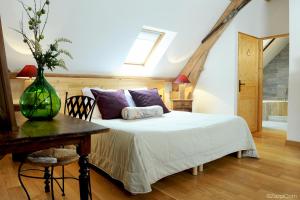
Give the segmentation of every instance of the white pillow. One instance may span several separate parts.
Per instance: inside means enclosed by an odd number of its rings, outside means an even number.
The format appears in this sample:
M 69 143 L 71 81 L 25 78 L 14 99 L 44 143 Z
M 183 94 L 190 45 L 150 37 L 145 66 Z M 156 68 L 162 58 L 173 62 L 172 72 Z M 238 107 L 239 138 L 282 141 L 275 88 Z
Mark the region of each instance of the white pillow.
M 156 106 L 140 107 L 126 107 L 122 109 L 122 118 L 126 120 L 142 119 L 146 118 L 155 117 L 159 117 L 163 115 L 163 108 L 160 106 L 154 105 Z
M 98 88 L 90 88 L 86 87 L 82 89 L 82 92 L 84 96 L 87 96 L 92 98 L 95 99 L 94 95 L 92 94 L 91 89 L 98 90 L 100 90 L 100 88 L 96 87 Z M 97 105 L 97 101 L 92 115 L 92 118 L 102 118 L 100 111 Z

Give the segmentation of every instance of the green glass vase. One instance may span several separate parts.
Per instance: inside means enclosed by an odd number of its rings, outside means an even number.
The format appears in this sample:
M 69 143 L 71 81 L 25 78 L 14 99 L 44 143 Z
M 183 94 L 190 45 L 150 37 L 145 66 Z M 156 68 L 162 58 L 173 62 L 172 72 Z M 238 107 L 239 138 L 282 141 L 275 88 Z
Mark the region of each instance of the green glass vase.
M 54 118 L 60 110 L 61 106 L 61 101 L 54 88 L 47 81 L 44 76 L 44 71 L 43 67 L 38 67 L 38 73 L 36 78 L 32 84 L 24 91 L 20 99 L 20 110 L 23 115 L 30 120 L 50 120 Z

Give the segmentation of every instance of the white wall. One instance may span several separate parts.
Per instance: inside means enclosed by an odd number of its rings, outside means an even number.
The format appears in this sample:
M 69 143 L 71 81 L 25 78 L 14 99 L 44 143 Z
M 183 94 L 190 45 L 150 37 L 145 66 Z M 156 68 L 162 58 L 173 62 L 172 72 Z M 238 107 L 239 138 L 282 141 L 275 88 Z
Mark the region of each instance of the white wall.
M 252 0 L 236 17 L 211 50 L 206 63 L 204 70 L 201 75 L 194 93 L 194 99 L 193 108 L 195 112 L 217 113 L 224 114 L 236 114 L 237 108 L 237 69 L 238 41 L 238 32 L 246 33 L 255 36 L 260 37 L 277 34 L 288 33 L 288 0 L 273 0 L 269 2 L 261 0 Z
M 290 20 L 289 22 L 290 26 L 290 64 L 289 68 L 290 72 L 289 73 L 289 95 L 288 100 L 289 98 L 288 113 L 288 135 L 287 140 L 300 141 L 300 116 L 299 118 L 300 112 L 300 36 L 300 26 L 299 22 L 300 16 L 300 0 L 290 0 L 290 14 L 289 12 Z
M 67 63 L 69 67 L 69 73 L 77 73 L 107 75 L 118 75 L 162 77 L 176 77 L 184 65 L 200 43 L 207 33 L 230 2 L 229 0 L 162 0 L 91 0 L 85 1 L 63 0 L 51 0 L 51 7 L 49 21 L 46 33 L 46 43 L 50 42 L 53 38 L 64 36 L 72 40 L 73 44 L 69 48 L 75 59 Z M 123 66 L 124 61 L 134 41 L 142 26 L 148 26 L 171 31 L 178 33 L 165 54 L 156 66 L 142 67 L 133 67 Z M 18 23 L 21 18 L 22 10 L 17 0 L 0 0 L 0 14 L 4 23 L 5 42 L 9 67 L 13 70 L 17 70 L 27 64 L 33 63 L 32 57 L 19 36 L 7 27 L 18 27 Z M 28 0 L 27 2 L 33 2 L 33 0 Z

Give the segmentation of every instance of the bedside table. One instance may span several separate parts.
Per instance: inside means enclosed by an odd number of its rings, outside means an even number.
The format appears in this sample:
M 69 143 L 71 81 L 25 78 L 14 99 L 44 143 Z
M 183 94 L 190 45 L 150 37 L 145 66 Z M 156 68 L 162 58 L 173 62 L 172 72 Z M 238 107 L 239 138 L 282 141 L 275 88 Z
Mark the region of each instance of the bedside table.
M 173 104 L 173 110 L 181 111 L 185 111 L 192 112 L 192 104 L 193 100 L 191 99 L 174 99 L 172 100 Z

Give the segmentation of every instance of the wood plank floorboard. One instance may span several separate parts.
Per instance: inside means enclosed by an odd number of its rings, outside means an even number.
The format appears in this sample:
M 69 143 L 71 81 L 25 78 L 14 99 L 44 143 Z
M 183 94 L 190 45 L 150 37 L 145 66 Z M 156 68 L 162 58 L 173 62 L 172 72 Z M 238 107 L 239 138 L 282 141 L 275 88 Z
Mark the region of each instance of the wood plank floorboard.
M 111 179 L 106 175 L 91 170 L 93 194 L 93 200 L 201 200 L 243 200 L 276 199 L 300 199 L 300 147 L 285 144 L 285 133 L 268 130 L 262 133 L 262 137 L 254 139 L 261 159 L 246 158 L 238 159 L 232 155 L 227 156 L 204 165 L 204 171 L 200 172 L 198 176 L 192 176 L 189 171 L 181 172 L 162 179 L 152 186 L 152 192 L 147 194 L 132 195 L 125 191 L 121 184 Z M 11 155 L 6 155 L 0 162 L 0 200 L 16 200 L 27 199 L 18 181 L 17 175 L 18 163 L 11 161 Z M 51 199 L 51 195 L 44 193 L 43 189 L 44 185 L 42 180 L 34 180 L 24 178 L 24 182 L 28 189 L 32 198 L 38 200 L 46 200 Z M 79 199 L 79 190 L 77 181 L 73 180 L 66 180 L 66 197 L 63 198 L 60 193 L 59 188 L 55 185 L 55 199 L 59 199 L 74 200 Z M 78 167 L 75 163 L 66 167 L 66 176 L 78 176 Z M 61 173 L 58 167 L 55 172 L 57 176 Z

